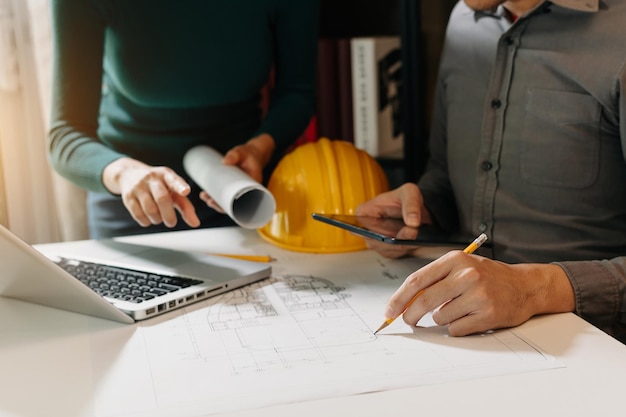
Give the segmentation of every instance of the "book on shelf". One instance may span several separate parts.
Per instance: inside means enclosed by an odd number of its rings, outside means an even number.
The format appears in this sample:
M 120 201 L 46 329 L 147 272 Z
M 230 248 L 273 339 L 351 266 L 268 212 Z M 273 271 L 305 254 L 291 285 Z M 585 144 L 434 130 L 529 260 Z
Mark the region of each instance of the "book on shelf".
M 339 139 L 351 142 L 353 141 L 352 93 L 351 72 L 350 38 L 321 38 L 318 43 L 317 82 L 316 90 L 317 98 L 317 106 L 316 111 L 318 123 L 318 133 L 320 137 L 326 137 L 332 139 Z
M 353 93 L 353 127 L 354 143 L 356 147 L 365 151 L 374 157 L 391 158 L 402 158 L 404 137 L 403 132 L 400 102 L 402 83 L 402 69 L 400 37 L 396 36 L 377 36 L 351 38 L 352 95 Z
M 316 92 L 317 96 L 317 106 L 318 134 L 322 137 L 326 137 L 336 139 L 339 137 L 339 106 L 337 91 L 338 86 L 337 67 L 337 40 L 330 38 L 323 38 L 318 41 L 318 55 L 316 76 L 317 80 Z
M 351 55 L 350 38 L 341 38 L 337 40 L 337 65 L 339 106 L 339 122 L 340 138 L 346 141 L 354 142 L 353 119 L 353 104 L 352 81 Z

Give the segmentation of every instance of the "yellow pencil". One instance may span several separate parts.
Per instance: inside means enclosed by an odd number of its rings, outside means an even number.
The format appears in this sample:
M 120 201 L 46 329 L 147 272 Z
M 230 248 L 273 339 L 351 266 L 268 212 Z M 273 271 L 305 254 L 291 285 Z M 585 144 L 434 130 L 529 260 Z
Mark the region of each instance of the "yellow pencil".
M 271 262 L 273 259 L 270 255 L 255 255 L 237 254 L 215 253 L 210 253 L 210 255 L 226 257 L 243 260 L 255 262 Z
M 413 296 L 405 306 L 402 311 L 399 315 L 393 318 L 387 318 L 383 323 L 373 334 L 377 334 L 381 330 L 385 328 L 391 324 L 395 319 L 403 314 L 410 306 L 426 289 L 423 289 Z M 479 236 L 464 249 L 462 252 L 470 254 L 476 250 L 488 239 L 486 234 L 483 233 Z

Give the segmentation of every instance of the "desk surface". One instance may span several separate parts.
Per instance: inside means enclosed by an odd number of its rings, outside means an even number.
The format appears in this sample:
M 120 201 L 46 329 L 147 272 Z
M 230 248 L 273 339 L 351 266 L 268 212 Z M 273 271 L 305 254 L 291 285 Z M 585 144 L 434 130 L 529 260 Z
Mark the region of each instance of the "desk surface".
M 267 417 L 286 416 L 325 416 L 352 415 L 367 416 L 420 414 L 425 415 L 450 415 L 470 412 L 490 416 L 566 415 L 570 416 L 615 415 L 623 411 L 623 385 L 626 372 L 626 347 L 571 313 L 533 318 L 515 331 L 564 365 L 560 368 L 406 388 L 372 393 L 277 405 L 256 409 L 240 410 L 219 415 Z M 84 333 L 97 330 L 106 336 L 107 327 L 100 324 L 102 320 L 12 300 L 0 298 L 0 416 L 96 416 L 95 392 L 107 381 L 94 380 L 89 368 L 105 368 L 110 364 L 98 362 L 94 353 L 94 340 L 98 340 L 98 350 L 107 352 L 110 363 L 114 363 L 119 351 L 128 347 L 115 337 L 86 338 Z M 123 240 L 183 250 L 200 250 L 209 252 L 258 253 L 270 254 L 276 259 L 273 267 L 279 270 L 294 262 L 316 262 L 326 255 L 312 255 L 289 252 L 264 243 L 254 232 L 233 228 L 225 228 L 132 237 Z M 131 410 L 125 416 L 139 415 L 139 410 Z M 121 392 L 109 392 L 104 395 L 129 395 Z M 57 243 L 65 247 L 79 243 Z M 154 326 L 168 325 L 166 320 Z

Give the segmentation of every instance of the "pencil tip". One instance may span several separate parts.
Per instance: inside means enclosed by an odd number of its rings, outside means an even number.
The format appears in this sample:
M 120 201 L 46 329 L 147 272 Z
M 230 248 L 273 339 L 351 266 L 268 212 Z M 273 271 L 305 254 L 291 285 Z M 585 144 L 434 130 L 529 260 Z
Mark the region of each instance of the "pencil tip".
M 373 333 L 375 335 L 380 331 L 389 325 L 389 323 L 390 322 L 386 321 Z

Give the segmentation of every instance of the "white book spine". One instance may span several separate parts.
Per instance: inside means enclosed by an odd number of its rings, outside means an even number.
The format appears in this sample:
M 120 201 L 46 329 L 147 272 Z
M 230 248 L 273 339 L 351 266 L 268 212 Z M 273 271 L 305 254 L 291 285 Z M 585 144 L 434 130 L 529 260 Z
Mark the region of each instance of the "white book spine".
M 399 89 L 401 78 L 400 41 L 398 37 L 366 37 L 364 38 L 352 38 L 351 43 L 354 134 L 354 142 L 356 147 L 366 151 L 372 156 L 396 157 L 402 153 L 403 147 L 403 136 L 400 124 Z
M 377 133 L 378 129 L 377 122 L 376 96 L 377 98 L 376 79 L 374 57 L 374 41 L 370 38 L 355 38 L 351 40 L 352 76 L 354 132 L 354 143 L 357 148 L 365 151 L 374 156 L 378 155 L 377 141 Z

